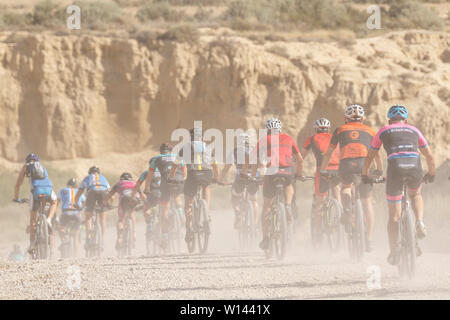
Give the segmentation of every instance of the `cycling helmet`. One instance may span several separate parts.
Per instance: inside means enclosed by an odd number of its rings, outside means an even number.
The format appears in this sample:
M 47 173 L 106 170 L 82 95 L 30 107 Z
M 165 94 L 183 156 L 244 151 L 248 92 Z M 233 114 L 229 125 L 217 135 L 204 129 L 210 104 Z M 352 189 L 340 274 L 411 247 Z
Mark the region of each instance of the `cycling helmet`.
M 72 178 L 68 180 L 66 184 L 69 187 L 77 187 L 78 183 L 76 179 L 74 178 Z
M 160 149 L 159 149 L 161 154 L 164 154 L 172 151 L 173 147 L 170 143 L 164 143 L 160 145 Z
M 120 176 L 120 180 L 128 180 L 128 181 L 132 180 L 132 175 L 129 173 L 125 172 Z
M 355 104 L 348 106 L 345 111 L 345 118 L 348 120 L 354 120 L 359 121 L 363 120 L 364 116 L 365 116 L 364 109 L 362 106 Z
M 282 126 L 282 125 L 281 121 L 277 118 L 271 118 L 266 121 L 266 129 L 271 130 L 281 130 Z
M 237 140 L 237 145 L 242 146 L 248 145 L 250 140 L 249 135 L 246 133 L 242 133 L 238 135 Z
M 408 111 L 406 107 L 401 105 L 394 105 L 389 108 L 389 110 L 387 116 L 390 119 L 400 119 L 404 120 L 408 118 Z
M 94 174 L 98 173 L 96 174 L 100 173 L 100 169 L 98 167 L 94 166 L 93 165 L 90 169 L 89 167 L 88 174 Z
M 329 129 L 331 125 L 329 120 L 325 118 L 319 118 L 321 119 L 316 120 L 314 124 L 314 128 L 317 129 L 321 128 L 319 129 L 325 128 Z
M 28 163 L 31 161 L 35 161 L 35 162 L 39 161 L 39 159 L 37 155 L 33 153 L 31 153 L 26 157 L 25 162 Z

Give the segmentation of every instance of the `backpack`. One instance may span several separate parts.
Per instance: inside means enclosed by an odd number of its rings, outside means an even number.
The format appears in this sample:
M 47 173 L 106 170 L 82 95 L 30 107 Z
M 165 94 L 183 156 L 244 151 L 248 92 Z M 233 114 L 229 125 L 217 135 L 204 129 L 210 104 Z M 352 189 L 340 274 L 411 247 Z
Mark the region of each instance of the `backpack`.
M 33 180 L 38 180 L 46 178 L 46 174 L 45 170 L 39 161 L 33 161 L 27 164 L 27 175 Z

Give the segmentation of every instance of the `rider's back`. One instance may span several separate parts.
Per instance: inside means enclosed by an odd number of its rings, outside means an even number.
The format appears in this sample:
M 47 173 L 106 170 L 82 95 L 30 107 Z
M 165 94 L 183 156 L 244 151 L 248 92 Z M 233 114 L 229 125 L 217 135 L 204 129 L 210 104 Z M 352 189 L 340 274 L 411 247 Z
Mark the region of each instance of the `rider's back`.
M 339 143 L 340 151 L 340 160 L 346 159 L 357 158 L 362 158 L 367 156 L 368 152 L 372 139 L 376 133 L 373 129 L 366 125 L 359 122 L 349 122 L 336 129 L 331 140 L 330 144 L 336 147 Z
M 80 186 L 80 189 L 94 190 L 99 191 L 105 191 L 109 189 L 110 187 L 109 183 L 106 178 L 102 175 L 98 173 L 94 173 L 96 174 L 91 174 L 84 178 Z

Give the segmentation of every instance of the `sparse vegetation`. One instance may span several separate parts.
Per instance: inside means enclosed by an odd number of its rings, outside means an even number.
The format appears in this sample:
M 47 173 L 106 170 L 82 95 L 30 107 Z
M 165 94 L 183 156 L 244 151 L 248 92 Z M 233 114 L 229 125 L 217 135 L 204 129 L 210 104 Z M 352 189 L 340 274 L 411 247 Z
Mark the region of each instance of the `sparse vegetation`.
M 89 29 L 102 29 L 112 24 L 122 24 L 121 15 L 121 11 L 118 5 L 114 2 L 98 2 L 78 1 L 74 3 L 74 4 L 79 6 L 82 10 L 81 18 L 83 26 Z
M 189 25 L 181 25 L 170 29 L 166 32 L 158 36 L 158 40 L 164 40 L 184 42 L 192 43 L 197 41 L 199 37 L 199 34 L 197 29 L 196 28 Z
M 165 2 L 160 3 L 149 3 L 143 6 L 137 11 L 136 16 L 141 23 L 145 23 L 151 21 L 156 21 L 160 20 L 168 22 L 177 21 L 181 20 L 185 15 L 181 12 L 174 10 L 169 4 Z

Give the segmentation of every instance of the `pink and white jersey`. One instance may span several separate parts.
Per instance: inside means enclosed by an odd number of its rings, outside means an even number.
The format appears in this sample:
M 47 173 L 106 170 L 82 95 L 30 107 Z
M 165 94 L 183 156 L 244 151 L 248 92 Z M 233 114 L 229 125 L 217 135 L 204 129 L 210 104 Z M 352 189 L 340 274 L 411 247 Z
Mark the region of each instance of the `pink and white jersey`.
M 428 146 L 427 142 L 420 130 L 411 125 L 403 123 L 396 123 L 388 125 L 381 128 L 372 140 L 371 145 L 371 149 L 378 150 L 383 146 L 386 151 L 388 158 L 388 160 L 404 158 L 419 158 L 419 148 L 424 148 Z
M 121 180 L 114 186 L 112 190 L 117 193 L 119 194 L 120 198 L 121 198 L 124 196 L 131 196 L 132 191 L 136 184 L 136 182 L 127 180 Z

